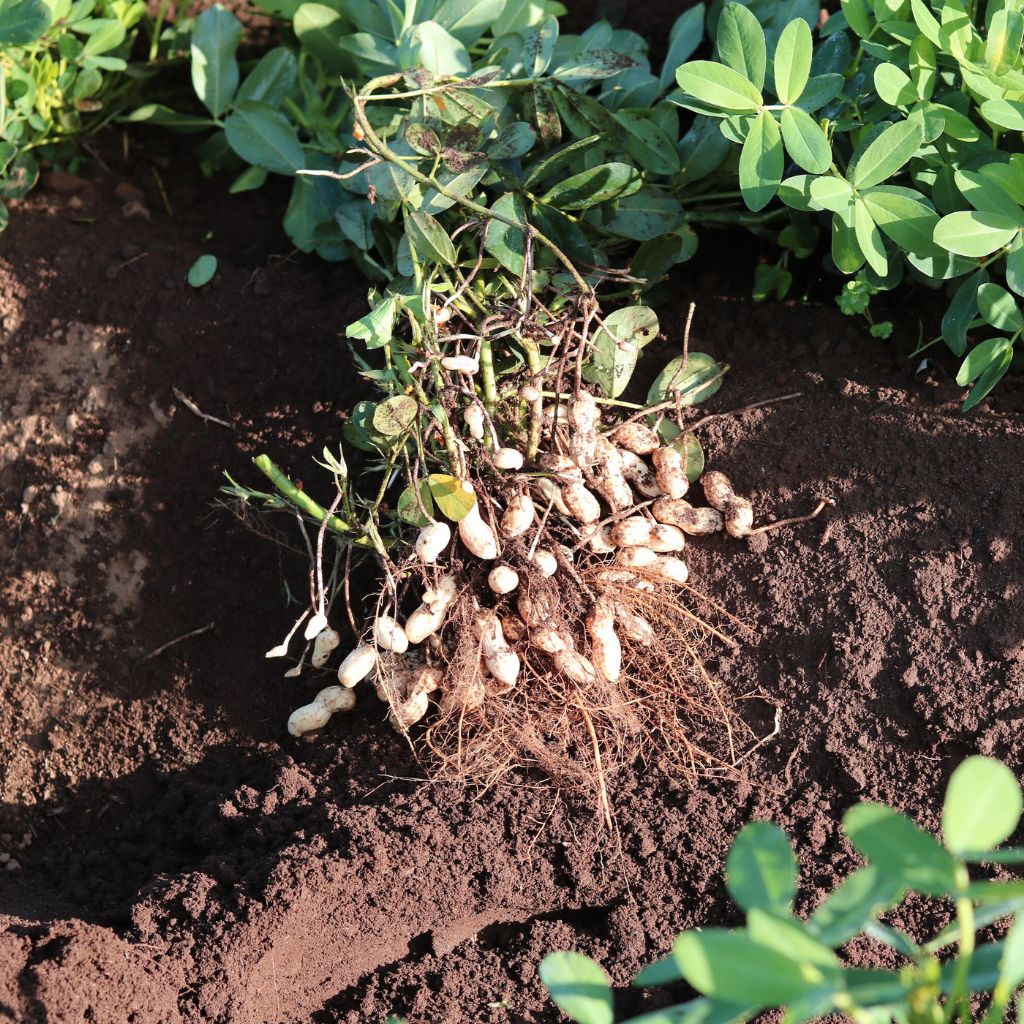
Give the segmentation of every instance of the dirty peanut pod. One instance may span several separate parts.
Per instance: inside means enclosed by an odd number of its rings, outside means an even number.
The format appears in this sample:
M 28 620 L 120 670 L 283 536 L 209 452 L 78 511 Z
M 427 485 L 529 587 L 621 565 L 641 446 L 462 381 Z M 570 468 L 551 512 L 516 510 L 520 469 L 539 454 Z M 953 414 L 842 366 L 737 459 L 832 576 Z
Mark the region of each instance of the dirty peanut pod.
M 319 692 L 312 702 L 295 710 L 288 719 L 287 727 L 290 734 L 297 737 L 326 725 L 333 713 L 350 710 L 355 705 L 356 699 L 353 690 L 340 686 L 329 686 Z
M 497 540 L 491 528 L 481 517 L 478 500 L 458 523 L 459 536 L 465 546 L 471 553 L 484 560 L 492 560 L 497 558 L 499 552 Z M 463 488 L 471 492 L 471 485 L 463 484 Z
M 653 470 L 637 454 L 625 449 L 615 449 L 618 453 L 621 460 L 623 476 L 644 498 L 662 497 L 664 493 L 658 484 Z
M 535 515 L 534 502 L 528 493 L 524 492 L 514 496 L 509 502 L 503 515 L 500 524 L 501 533 L 508 538 L 514 538 L 522 535 L 528 530 L 534 521 Z
M 597 499 L 582 483 L 574 481 L 561 486 L 562 499 L 572 517 L 582 524 L 591 524 L 601 519 L 601 508 Z
M 338 680 L 341 685 L 347 688 L 352 688 L 368 676 L 376 664 L 377 656 L 375 648 L 367 644 L 360 644 L 343 660 L 338 670 Z
M 558 562 L 556 557 L 551 551 L 544 549 L 538 549 L 533 556 L 533 562 L 537 565 L 541 572 L 546 577 L 551 577 L 558 571 Z
M 650 509 L 659 522 L 678 527 L 685 533 L 692 535 L 708 535 L 722 530 L 724 525 L 723 517 L 717 510 L 709 508 L 695 508 L 683 499 L 662 498 L 655 501 Z
M 685 543 L 685 534 L 677 527 L 661 523 L 654 523 L 651 528 L 650 538 L 646 544 L 652 550 L 659 553 L 673 553 L 683 550 Z
M 519 583 L 519 577 L 517 572 L 509 566 L 502 565 L 494 568 L 488 576 L 488 585 L 493 592 L 500 595 L 509 593 L 516 589 Z
M 467 356 L 448 356 L 442 358 L 441 363 L 442 367 L 448 370 L 474 376 L 479 370 L 479 361 L 475 358 Z
M 587 626 L 591 639 L 592 663 L 600 675 L 609 682 L 617 681 L 621 672 L 622 655 L 621 644 L 615 630 L 615 614 L 614 607 L 610 601 L 600 599 L 589 614 L 587 620 Z
M 522 468 L 524 461 L 523 455 L 515 449 L 506 447 L 502 447 L 496 452 L 493 459 L 494 465 L 497 469 L 516 471 Z
M 445 522 L 432 522 L 420 530 L 415 545 L 415 553 L 420 562 L 424 564 L 433 564 L 449 542 L 451 538 L 451 529 Z
M 656 432 L 644 424 L 636 422 L 619 425 L 609 436 L 611 441 L 619 448 L 624 449 L 638 455 L 650 454 L 660 447 L 661 443 Z
M 409 641 L 403 628 L 393 617 L 385 615 L 379 615 L 376 620 L 374 626 L 374 637 L 378 646 L 383 649 L 402 655 L 408 649 Z
M 640 516 L 633 516 L 617 523 L 610 528 L 609 537 L 613 544 L 619 547 L 634 547 L 647 545 L 651 535 L 651 523 L 646 519 Z
M 748 536 L 753 524 L 753 505 L 746 499 L 735 494 L 730 480 L 725 474 L 718 471 L 710 471 L 702 477 L 702 485 L 709 504 L 723 513 L 725 521 L 725 529 L 732 537 L 741 538 Z
M 472 404 L 463 412 L 463 418 L 469 431 L 471 437 L 477 440 L 481 440 L 484 436 L 484 413 L 482 408 L 476 404 Z
M 689 489 L 689 482 L 686 476 L 682 454 L 675 447 L 666 446 L 658 449 L 652 453 L 652 462 L 654 466 L 656 479 L 659 487 L 669 498 L 678 499 L 683 498 Z
M 331 653 L 340 645 L 341 639 L 336 630 L 328 627 L 316 636 L 311 659 L 311 665 L 315 668 L 322 668 L 326 663 Z

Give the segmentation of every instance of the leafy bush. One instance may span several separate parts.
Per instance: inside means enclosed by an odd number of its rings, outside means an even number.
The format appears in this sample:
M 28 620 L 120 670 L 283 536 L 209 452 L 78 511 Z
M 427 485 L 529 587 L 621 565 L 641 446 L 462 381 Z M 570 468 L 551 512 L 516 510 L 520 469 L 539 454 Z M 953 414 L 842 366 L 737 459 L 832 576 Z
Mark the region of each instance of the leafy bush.
M 805 20 L 792 20 L 774 41 L 748 7 L 734 3 L 725 8 L 717 29 L 717 61 L 693 60 L 677 70 L 683 106 L 719 120 L 722 135 L 740 150 L 735 176 L 749 210 L 764 210 L 776 196 L 794 212 L 779 241 L 807 253 L 813 246 L 816 214 L 830 214 L 831 256 L 837 270 L 858 277 L 856 302 L 872 290 L 895 288 L 906 276 L 932 287 L 949 287 L 953 297 L 942 323 L 942 340 L 963 359 L 957 381 L 974 385 L 964 408 L 980 402 L 1009 370 L 1024 321 L 1013 293 L 1024 296 L 1024 57 L 1021 52 L 1024 18 L 1019 4 L 1002 0 L 965 5 L 959 0 L 843 0 L 842 12 L 827 20 L 816 47 Z M 986 339 L 971 347 L 969 333 L 981 330 Z
M 125 74 L 136 27 L 145 12 L 144 0 L 0 0 L 0 230 L 7 225 L 8 214 L 3 202 L 23 198 L 38 180 L 40 159 L 62 161 L 74 156 L 73 141 L 97 130 L 122 111 L 132 87 L 132 79 Z
M 907 818 L 882 804 L 863 803 L 848 810 L 843 823 L 850 842 L 866 861 L 804 921 L 793 915 L 798 865 L 784 833 L 769 822 L 749 822 L 737 836 L 727 862 L 727 886 L 732 897 L 748 916 L 745 929 L 708 928 L 686 932 L 677 939 L 671 956 L 641 971 L 636 986 L 662 985 L 682 978 L 701 994 L 694 1000 L 636 1018 L 634 1024 L 724 1024 L 748 1020 L 771 1007 L 786 1007 L 786 1020 L 806 1020 L 838 1013 L 863 1023 L 971 1021 L 971 994 L 986 993 L 990 997 L 984 1024 L 1002 1022 L 1017 989 L 1024 983 L 1024 881 L 971 880 L 971 865 L 1024 863 L 1024 849 L 996 850 L 1018 827 L 1022 806 L 1021 787 L 1006 766 L 982 757 L 970 757 L 954 772 L 945 795 L 942 844 Z M 560 1009 L 580 1024 L 611 1024 L 614 1018 L 611 989 L 603 972 L 593 961 L 576 953 L 555 953 L 543 961 L 540 974 Z M 957 919 L 921 943 L 878 918 L 912 892 L 953 902 Z M 888 971 L 844 966 L 834 951 L 861 934 L 894 950 L 908 961 L 903 969 Z M 977 945 L 978 930 L 1006 920 L 1012 922 L 1004 939 Z

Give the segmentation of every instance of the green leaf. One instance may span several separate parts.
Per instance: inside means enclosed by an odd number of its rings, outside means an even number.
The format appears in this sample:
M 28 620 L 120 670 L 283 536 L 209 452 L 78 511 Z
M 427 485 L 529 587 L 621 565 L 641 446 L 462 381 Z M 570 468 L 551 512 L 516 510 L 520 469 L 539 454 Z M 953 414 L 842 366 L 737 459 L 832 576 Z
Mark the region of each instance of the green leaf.
M 966 412 L 973 408 L 985 398 L 1008 371 L 1013 358 L 1013 346 L 1009 339 L 999 338 L 991 340 L 995 345 L 988 364 L 978 378 L 975 386 L 970 393 L 962 408 Z M 983 342 L 974 351 L 984 348 L 990 342 Z
M 828 170 L 832 161 L 832 153 L 830 144 L 823 130 L 808 113 L 798 107 L 788 107 L 781 112 L 781 131 L 786 150 L 793 161 L 804 170 L 813 174 L 821 174 Z
M 423 527 L 429 525 L 430 520 L 428 516 L 433 517 L 434 508 L 430 490 L 429 481 L 420 479 L 418 488 L 421 501 L 417 502 L 415 490 L 411 485 L 407 486 L 399 497 L 395 507 L 400 518 L 411 525 L 418 527 Z M 427 517 L 420 511 L 420 502 L 427 513 Z
M 576 222 L 553 207 L 534 204 L 531 208 L 531 224 L 552 241 L 576 264 L 593 265 L 595 257 L 586 235 Z
M 369 313 L 346 328 L 346 336 L 364 341 L 368 349 L 381 348 L 392 340 L 399 299 L 393 295 L 373 306 Z
M 634 979 L 632 984 L 637 987 L 663 986 L 683 978 L 674 956 L 669 955 L 643 968 Z
M 418 63 L 432 73 L 440 76 L 468 74 L 472 69 L 472 62 L 463 44 L 435 21 L 422 21 L 414 25 L 410 34 L 410 39 L 416 51 Z
M 739 164 L 739 181 L 744 200 L 749 209 L 756 212 L 764 208 L 777 193 L 784 166 L 784 156 L 779 126 L 770 112 L 762 110 L 754 120 L 742 147 Z
M 1010 333 L 1024 330 L 1024 319 L 1012 295 L 1002 287 L 994 283 L 987 283 L 980 286 L 977 293 L 977 302 L 979 311 L 987 323 L 1000 330 Z M 978 768 L 975 773 L 981 773 Z
M 810 30 L 806 22 L 801 19 L 797 19 L 790 22 L 783 31 L 779 39 L 774 58 L 775 91 L 780 101 L 785 104 L 796 103 L 802 94 L 809 78 L 812 56 L 812 42 Z
M 220 6 L 213 6 L 204 11 L 195 21 L 191 44 L 191 74 L 193 86 L 198 97 L 214 117 L 220 117 L 235 94 L 239 83 L 239 70 L 235 55 L 242 33 L 241 23 L 235 16 Z
M 1012 771 L 998 760 L 973 755 L 961 763 L 952 775 L 946 792 L 942 817 L 943 836 L 946 847 L 957 855 L 992 850 L 1012 835 L 1019 823 L 1024 804 L 1021 788 Z M 1022 326 L 1020 315 L 1011 296 L 992 283 L 979 289 L 979 305 L 987 320 L 987 296 L 991 289 L 998 289 L 1013 308 L 1016 331 Z M 966 383 L 958 377 L 957 382 L 962 385 Z
M 660 91 L 664 92 L 675 84 L 675 70 L 694 53 L 703 40 L 705 11 L 705 3 L 698 3 L 681 14 L 670 30 L 668 52 L 665 58 L 659 80 Z
M 1018 230 L 1018 222 L 1007 215 L 977 211 L 957 211 L 941 218 L 935 228 L 934 241 L 948 251 L 965 257 L 980 258 L 988 256 L 1011 241 Z
M 736 838 L 730 850 L 727 861 L 727 887 L 734 901 L 746 911 L 757 908 L 785 916 L 791 913 L 797 885 L 797 862 L 785 832 L 773 823 L 756 821 L 746 824 Z
M 980 114 L 991 124 L 1006 129 L 1020 132 L 1024 130 L 1024 103 L 1005 99 L 990 99 L 984 101 L 980 106 Z
M 30 44 L 42 36 L 51 24 L 51 10 L 43 0 L 0 0 L 0 45 L 20 46 Z
M 237 178 L 232 181 L 228 190 L 232 196 L 236 196 L 247 191 L 254 191 L 258 188 L 262 188 L 267 178 L 267 172 L 265 167 L 247 167 Z
M 858 244 L 872 270 L 882 278 L 888 273 L 888 261 L 881 235 L 871 216 L 867 206 L 863 200 L 859 198 L 854 207 L 853 211 L 855 232 Z
M 956 863 L 934 837 L 922 830 L 908 818 L 882 804 L 862 803 L 851 808 L 844 817 L 844 829 L 853 844 L 879 872 L 902 886 L 933 895 L 946 895 L 956 890 Z
M 874 76 L 874 85 L 879 96 L 885 103 L 895 107 L 908 107 L 916 102 L 919 98 L 917 89 L 911 78 L 901 69 L 891 63 L 882 63 L 875 67 Z
M 274 173 L 290 175 L 305 167 L 304 152 L 294 127 L 285 115 L 265 103 L 246 101 L 237 104 L 225 120 L 224 129 L 231 148 L 246 161 Z
M 548 989 L 554 1002 L 570 1019 L 580 1024 L 612 1024 L 614 1017 L 612 994 L 608 979 L 600 967 L 589 958 L 574 952 L 549 953 L 541 962 L 539 972 L 542 981 Z
M 584 152 L 595 149 L 601 141 L 601 137 L 598 133 L 566 144 L 550 152 L 547 156 L 532 167 L 527 175 L 524 184 L 527 188 L 532 190 L 537 183 L 541 182 L 566 168 L 569 164 L 581 157 Z
M 835 211 L 831 225 L 831 253 L 837 268 L 844 274 L 853 274 L 863 265 L 865 258 L 860 248 L 855 228 L 854 206 L 852 202 L 846 207 Z
M 967 201 L 977 210 L 982 212 L 1000 214 L 1016 220 L 1020 224 L 1024 225 L 1024 210 L 1008 195 L 1006 190 L 998 180 L 985 173 L 990 168 L 982 167 L 978 171 L 958 170 L 953 174 L 956 185 Z
M 910 46 L 910 75 L 919 98 L 926 101 L 932 97 L 938 77 L 937 54 L 934 44 L 923 35 L 918 35 Z
M 841 8 L 847 22 L 856 34 L 863 39 L 871 35 L 874 26 L 865 0 L 841 0 Z
M 536 134 L 530 126 L 524 122 L 518 121 L 503 128 L 498 138 L 487 146 L 487 154 L 491 160 L 504 160 L 517 159 L 526 155 L 535 145 L 537 138 Z
M 218 262 L 216 256 L 209 254 L 202 254 L 193 264 L 188 272 L 188 283 L 194 288 L 198 289 L 210 282 L 216 273 Z
M 659 326 L 657 318 L 652 310 L 644 306 L 631 306 L 618 309 L 605 318 L 604 324 L 593 337 L 591 362 L 584 371 L 584 378 L 590 382 L 598 384 L 609 398 L 618 398 L 628 385 L 636 365 L 641 349 L 658 335 Z
M 1006 284 L 1018 295 L 1024 297 L 1024 247 L 1020 247 L 1007 255 L 1005 266 Z
M 506 6 L 506 0 L 442 0 L 433 13 L 433 19 L 466 47 L 471 46 L 484 36 L 502 14 Z
M 986 270 L 979 270 L 959 286 L 942 320 L 941 328 L 943 337 L 951 351 L 957 355 L 962 355 L 966 349 L 968 329 L 978 312 L 977 293 L 981 284 L 985 283 L 990 279 Z
M 360 63 L 367 69 L 374 67 L 373 54 L 385 45 L 374 37 L 362 33 L 350 34 L 349 22 L 333 7 L 318 2 L 303 2 L 298 6 L 293 19 L 292 28 L 301 45 L 301 50 L 315 57 L 329 74 L 338 74 Z
M 855 154 L 850 167 L 850 181 L 857 190 L 879 184 L 896 173 L 914 156 L 923 141 L 923 132 L 920 124 L 904 121 L 892 125 L 884 130 L 870 143 Z
M 822 986 L 828 973 L 813 965 L 796 962 L 783 954 L 758 944 L 745 932 L 711 928 L 696 932 L 687 932 L 678 937 L 674 945 L 673 953 L 683 976 L 699 993 L 725 1001 L 746 1004 L 755 1009 L 788 1004 Z
M 862 193 L 861 198 L 872 218 L 879 228 L 901 248 L 914 253 L 929 254 L 936 249 L 933 239 L 934 231 L 940 217 L 924 201 L 886 186 L 879 186 Z
M 1004 941 L 1003 953 L 1000 962 L 998 987 L 1007 992 L 1012 992 L 1024 983 L 1024 914 L 1018 913 Z
M 987 37 L 984 58 L 987 65 L 998 74 L 1003 72 L 1017 61 L 1024 36 L 1024 17 L 1019 10 L 1006 8 L 997 11 L 992 15 Z
M 578 173 L 554 185 L 542 198 L 543 202 L 564 210 L 581 210 L 597 205 L 622 193 L 628 188 L 635 191 L 634 185 L 639 184 L 640 177 L 635 168 L 626 163 L 610 162 Z
M 431 495 L 437 507 L 445 517 L 454 522 L 458 522 L 467 515 L 477 502 L 476 495 L 464 489 L 460 480 L 453 476 L 445 474 L 430 474 L 427 479 Z
M 90 33 L 81 51 L 80 58 L 105 53 L 117 48 L 124 40 L 127 35 L 125 25 L 115 19 L 100 19 Z
M 689 260 L 696 251 L 698 242 L 696 232 L 688 225 L 684 225 L 679 231 L 660 236 L 642 244 L 637 250 L 630 267 L 630 275 L 644 280 L 649 285 L 661 278 L 675 265 Z
M 672 195 L 648 189 L 643 189 L 633 195 L 620 199 L 615 205 L 614 212 L 605 221 L 606 228 L 622 238 L 643 242 L 652 240 L 668 232 L 674 231 L 683 224 L 683 205 Z
M 147 123 L 160 126 L 164 126 L 186 130 L 216 127 L 217 122 L 207 116 L 181 113 L 161 104 L 152 103 L 141 106 L 124 117 L 124 121 L 130 123 Z
M 710 107 L 732 112 L 751 113 L 759 109 L 763 102 L 762 94 L 757 87 L 729 67 L 715 62 L 700 60 L 686 63 L 678 69 L 676 75 L 677 83 L 683 92 Z
M 801 109 L 813 113 L 832 101 L 841 91 L 845 83 L 845 78 L 840 74 L 829 73 L 812 77 L 808 82 L 796 105 Z
M 723 63 L 759 89 L 763 88 L 766 74 L 767 52 L 764 32 L 757 18 L 747 7 L 740 3 L 727 3 L 719 19 L 716 39 L 719 58 Z
M 485 249 L 505 267 L 517 276 L 523 275 L 526 247 L 524 231 L 491 218 L 487 224 L 485 232 Z M 517 193 L 506 193 L 498 198 L 490 207 L 494 213 L 514 219 L 521 224 L 526 224 L 526 213 L 522 197 Z
M 454 265 L 457 261 L 457 254 L 453 243 L 445 230 L 433 216 L 427 213 L 406 210 L 405 219 L 406 231 L 421 257 L 449 266 Z
M 642 169 L 656 175 L 672 176 L 680 169 L 680 160 L 673 140 L 652 120 L 632 111 L 620 110 L 614 116 L 627 133 L 626 143 L 628 151 L 640 165 Z
M 396 437 L 406 433 L 416 422 L 418 415 L 419 407 L 416 399 L 408 395 L 399 395 L 387 399 L 379 403 L 375 408 L 372 419 L 373 428 L 382 435 L 386 437 Z
M 685 359 L 681 356 L 672 359 L 658 375 L 650 386 L 647 396 L 647 405 L 654 405 L 671 398 L 677 398 L 682 406 L 696 405 L 710 397 L 721 387 L 723 379 L 723 368 L 709 355 L 699 352 L 690 352 Z
M 780 915 L 755 906 L 748 911 L 747 932 L 750 938 L 765 948 L 772 949 L 801 964 L 812 965 L 822 968 L 835 979 L 840 963 L 835 953 L 811 934 L 805 923 L 797 920 L 789 914 Z
M 284 46 L 273 49 L 266 53 L 244 80 L 238 90 L 237 97 L 239 101 L 259 101 L 278 108 L 296 81 L 298 64 L 295 54 Z
M 869 866 L 855 871 L 844 880 L 813 913 L 807 923 L 808 930 L 822 942 L 834 948 L 840 946 L 863 931 L 866 925 L 884 911 L 892 907 L 902 899 L 904 887 L 874 867 Z
M 855 198 L 850 184 L 842 178 L 830 176 L 812 179 L 809 188 L 811 199 L 822 208 L 837 213 L 851 208 Z

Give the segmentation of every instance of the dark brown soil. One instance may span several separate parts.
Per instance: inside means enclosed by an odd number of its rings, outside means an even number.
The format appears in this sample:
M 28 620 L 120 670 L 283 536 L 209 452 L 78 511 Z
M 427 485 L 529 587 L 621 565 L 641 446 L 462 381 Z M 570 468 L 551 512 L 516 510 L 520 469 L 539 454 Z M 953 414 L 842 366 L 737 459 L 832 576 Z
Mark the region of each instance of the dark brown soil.
M 169 213 L 149 162 L 114 154 L 84 182 L 57 177 L 14 214 L 0 251 L 0 829 L 0 1018 L 31 1022 L 368 1022 L 399 1012 L 415 1022 L 555 1021 L 535 972 L 544 952 L 573 947 L 599 958 L 620 988 L 624 1013 L 669 997 L 629 993 L 627 981 L 684 927 L 736 920 L 721 880 L 729 840 L 748 818 L 774 819 L 795 837 L 810 907 L 852 863 L 838 826 L 843 810 L 859 798 L 891 801 L 934 829 L 942 784 L 963 754 L 982 750 L 1024 772 L 1024 512 L 1024 391 L 1011 381 L 993 403 L 965 419 L 957 410 L 961 395 L 940 366 L 917 375 L 891 344 L 871 340 L 829 305 L 752 305 L 732 240 L 711 241 L 675 285 L 661 322 L 677 347 L 688 301 L 699 302 L 692 345 L 732 364 L 726 387 L 696 416 L 799 390 L 802 397 L 700 426 L 711 464 L 728 472 L 766 520 L 805 511 L 827 493 L 838 505 L 816 522 L 746 544 L 722 538 L 692 548 L 690 563 L 698 585 L 753 627 L 742 648 L 712 665 L 761 734 L 780 729 L 741 764 L 742 780 L 692 787 L 651 763 L 610 779 L 618 829 L 610 835 L 587 802 L 523 783 L 483 793 L 424 781 L 425 767 L 382 722 L 383 708 L 372 697 L 305 743 L 287 738 L 283 721 L 312 684 L 287 680 L 262 656 L 292 617 L 283 579 L 302 587 L 300 563 L 212 508 L 223 469 L 256 484 L 247 458 L 263 449 L 312 482 L 314 454 L 339 436 L 339 415 L 357 387 L 339 337 L 362 306 L 364 287 L 352 271 L 295 256 L 278 230 L 279 192 L 231 198 L 178 163 L 162 168 Z M 221 258 L 214 283 L 197 293 L 184 282 L 188 265 L 204 250 Z M 216 627 L 143 662 L 146 652 L 212 622 Z M 200 420 L 175 395 L 174 388 L 234 429 Z

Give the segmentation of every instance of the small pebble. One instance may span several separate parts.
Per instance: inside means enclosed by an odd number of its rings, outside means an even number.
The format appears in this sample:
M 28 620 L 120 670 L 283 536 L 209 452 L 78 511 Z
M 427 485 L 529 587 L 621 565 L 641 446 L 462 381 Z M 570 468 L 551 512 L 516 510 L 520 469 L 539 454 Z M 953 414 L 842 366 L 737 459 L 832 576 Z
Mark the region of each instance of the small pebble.
M 10 854 L 6 852 L 2 852 L 4 853 L 0 853 L 0 864 L 6 864 L 10 859 Z
M 15 859 L 9 859 L 6 864 L 6 868 L 5 868 L 7 872 L 15 872 L 20 870 L 20 865 Z

